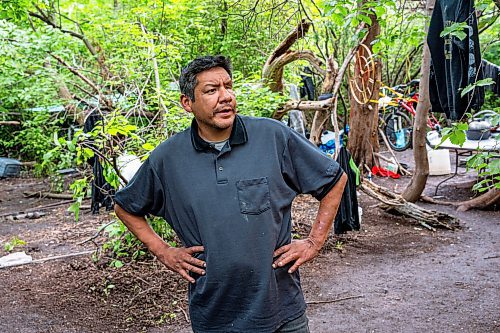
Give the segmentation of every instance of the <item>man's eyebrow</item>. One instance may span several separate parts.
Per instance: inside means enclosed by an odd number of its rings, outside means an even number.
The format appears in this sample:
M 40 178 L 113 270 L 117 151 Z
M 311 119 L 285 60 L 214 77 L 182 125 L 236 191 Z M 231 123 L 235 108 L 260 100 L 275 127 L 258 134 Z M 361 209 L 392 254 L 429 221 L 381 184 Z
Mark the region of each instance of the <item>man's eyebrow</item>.
M 211 81 L 203 83 L 203 87 L 219 86 L 219 81 Z M 233 83 L 232 79 L 228 78 L 230 79 L 224 80 L 223 84 Z

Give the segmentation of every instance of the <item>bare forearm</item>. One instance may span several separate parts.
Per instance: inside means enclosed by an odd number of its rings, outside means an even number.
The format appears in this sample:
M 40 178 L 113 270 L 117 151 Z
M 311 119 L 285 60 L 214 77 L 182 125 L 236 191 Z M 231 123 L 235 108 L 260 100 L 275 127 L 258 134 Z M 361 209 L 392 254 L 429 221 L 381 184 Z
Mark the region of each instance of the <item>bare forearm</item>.
M 347 177 L 344 173 L 341 178 L 320 202 L 320 206 L 317 215 L 316 220 L 313 224 L 309 235 L 306 239 L 296 240 L 275 250 L 273 254 L 276 258 L 273 263 L 273 268 L 282 267 L 290 262 L 294 262 L 287 272 L 291 273 L 295 272 L 299 266 L 311 260 L 316 257 L 327 238 L 340 203 L 347 180 Z
M 155 231 L 151 228 L 144 217 L 131 214 L 127 212 L 117 204 L 115 204 L 115 210 L 116 214 L 133 234 L 141 241 L 145 244 L 148 249 L 169 269 L 180 274 L 183 278 L 192 283 L 196 280 L 188 274 L 190 271 L 200 275 L 205 275 L 205 265 L 204 261 L 197 259 L 192 256 L 196 253 L 205 251 L 203 246 L 195 246 L 187 248 L 183 247 L 171 247 L 157 235 Z
M 344 188 L 347 182 L 347 175 L 343 174 L 339 180 L 323 199 L 321 200 L 316 219 L 312 226 L 311 231 L 308 237 L 314 245 L 319 249 L 322 247 L 328 236 L 334 220 L 343 194 Z
M 162 248 L 169 247 L 167 243 L 162 240 L 154 231 L 147 222 L 145 218 L 141 216 L 134 215 L 127 212 L 117 204 L 115 204 L 115 212 L 118 217 L 125 225 L 140 241 L 144 243 L 151 252 L 156 255 Z

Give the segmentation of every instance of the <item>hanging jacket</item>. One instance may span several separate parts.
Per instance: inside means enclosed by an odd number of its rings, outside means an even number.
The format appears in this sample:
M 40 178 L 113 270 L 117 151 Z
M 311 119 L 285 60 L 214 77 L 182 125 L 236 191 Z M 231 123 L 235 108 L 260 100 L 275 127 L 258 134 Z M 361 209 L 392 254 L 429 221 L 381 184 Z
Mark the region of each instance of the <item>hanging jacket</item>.
M 334 227 L 334 234 L 340 234 L 354 230 L 360 230 L 360 222 L 358 208 L 358 203 L 356 190 L 357 176 L 355 171 L 350 167 L 351 155 L 345 147 L 341 147 L 338 155 L 337 160 L 343 171 L 347 174 L 348 180 L 335 218 Z
M 427 39 L 431 55 L 430 96 L 433 112 L 444 111 L 449 119 L 454 120 L 461 119 L 464 114 L 472 109 L 478 111 L 484 101 L 484 91 L 483 87 L 478 87 L 461 98 L 461 90 L 477 81 L 483 79 L 480 67 L 481 62 L 476 15 L 473 0 L 437 0 L 433 12 L 429 28 Z M 451 35 L 440 37 L 441 32 L 447 27 L 459 22 L 466 22 L 468 26 L 464 30 L 466 36 L 463 40 Z

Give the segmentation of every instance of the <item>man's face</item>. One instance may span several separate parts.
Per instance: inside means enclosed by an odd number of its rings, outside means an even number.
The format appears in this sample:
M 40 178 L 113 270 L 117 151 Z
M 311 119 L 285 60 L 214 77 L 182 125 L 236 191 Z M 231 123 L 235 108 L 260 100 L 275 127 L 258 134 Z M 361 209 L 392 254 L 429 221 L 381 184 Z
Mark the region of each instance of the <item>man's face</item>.
M 181 95 L 181 102 L 185 110 L 193 113 L 198 123 L 201 133 L 204 134 L 206 139 L 211 139 L 207 135 L 225 132 L 230 132 L 236 113 L 236 101 L 234 93 L 232 89 L 233 82 L 226 70 L 221 67 L 216 67 L 202 72 L 197 75 L 197 84 L 194 90 L 195 100 L 194 102 L 185 95 Z

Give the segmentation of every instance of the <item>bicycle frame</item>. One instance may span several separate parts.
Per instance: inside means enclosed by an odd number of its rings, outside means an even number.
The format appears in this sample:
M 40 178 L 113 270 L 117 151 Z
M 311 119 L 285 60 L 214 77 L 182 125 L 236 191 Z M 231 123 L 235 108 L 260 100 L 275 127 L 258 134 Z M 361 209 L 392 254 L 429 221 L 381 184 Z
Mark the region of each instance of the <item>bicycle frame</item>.
M 402 93 L 391 87 L 383 86 L 384 89 L 386 89 L 398 97 L 394 98 L 398 106 L 402 108 L 408 112 L 412 117 L 416 117 L 416 111 L 414 107 L 415 104 L 418 103 L 419 97 L 418 93 L 411 94 L 410 98 L 405 98 Z M 429 111 L 427 119 L 427 126 L 432 130 L 436 130 L 442 127 L 436 117 Z M 406 87 L 406 84 L 399 87 Z M 389 103 L 390 106 L 395 104 Z M 380 95 L 383 96 L 382 92 Z
M 418 102 L 418 94 L 415 94 L 414 96 L 406 101 L 404 99 L 398 98 L 396 99 L 398 103 L 398 105 L 404 109 L 414 117 L 416 116 L 416 111 L 413 105 Z M 430 112 L 428 114 L 427 121 L 427 125 L 431 130 L 435 130 L 439 128 L 441 128 L 441 126 L 439 122 L 435 116 Z

